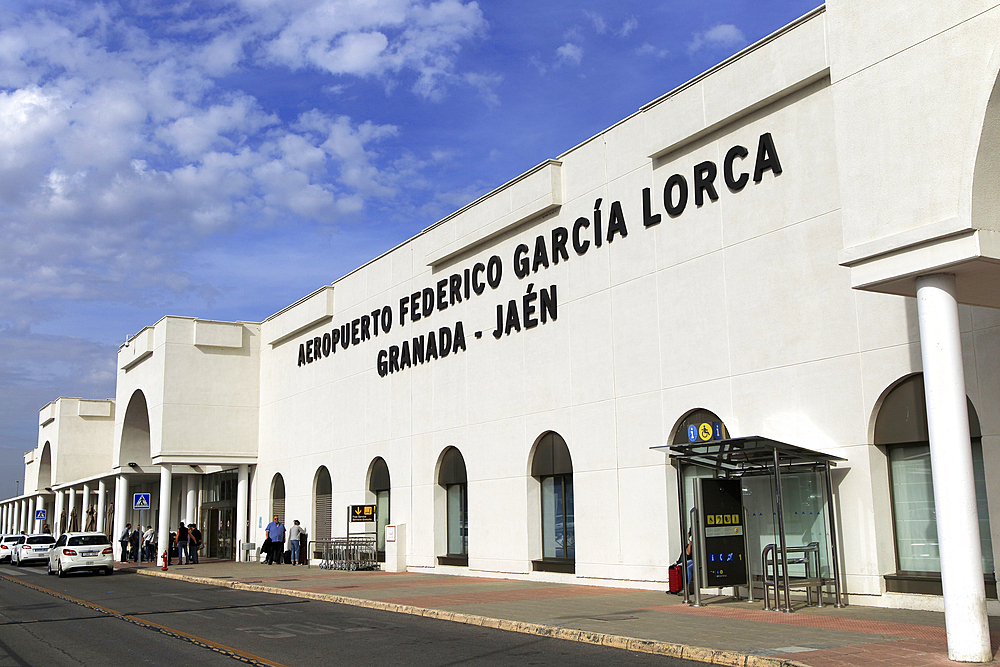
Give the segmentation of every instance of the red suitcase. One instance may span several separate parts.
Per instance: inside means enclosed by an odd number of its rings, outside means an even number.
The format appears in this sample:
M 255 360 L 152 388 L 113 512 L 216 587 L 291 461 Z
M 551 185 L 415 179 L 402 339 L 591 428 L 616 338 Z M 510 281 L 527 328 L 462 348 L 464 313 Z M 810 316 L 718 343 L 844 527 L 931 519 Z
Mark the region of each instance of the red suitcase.
M 682 564 L 674 564 L 669 567 L 668 574 L 668 580 L 669 592 L 676 594 L 681 592 L 683 588 L 682 569 Z

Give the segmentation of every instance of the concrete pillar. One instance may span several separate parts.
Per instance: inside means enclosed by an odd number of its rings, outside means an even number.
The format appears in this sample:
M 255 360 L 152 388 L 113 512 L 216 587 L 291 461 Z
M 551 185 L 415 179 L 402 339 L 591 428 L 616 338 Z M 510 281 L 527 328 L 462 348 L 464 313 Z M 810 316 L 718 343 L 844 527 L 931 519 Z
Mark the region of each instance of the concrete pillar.
M 67 489 L 68 497 L 67 520 L 69 526 L 70 524 L 74 509 L 77 513 L 78 522 L 80 513 L 77 503 L 77 494 L 75 488 L 71 487 Z M 76 530 L 80 530 L 78 526 Z
M 91 503 L 91 489 L 89 484 L 85 483 L 82 487 L 81 506 L 81 530 L 86 530 L 86 525 L 88 518 L 88 513 L 87 513 Z
M 242 546 L 247 538 L 247 522 L 248 518 L 247 513 L 248 487 L 248 464 L 239 464 L 238 469 L 237 504 L 236 512 L 236 542 L 235 557 L 237 561 L 242 560 Z
M 197 483 L 200 478 L 196 475 L 185 475 L 184 480 L 185 484 L 184 521 L 186 525 L 196 522 L 197 516 Z
M 98 532 L 105 532 L 105 524 L 106 502 L 107 487 L 106 480 L 102 478 L 99 481 L 97 494 L 97 523 L 96 528 Z
M 162 555 L 169 548 L 170 520 L 170 509 L 172 466 L 168 464 L 162 464 L 160 470 L 159 505 L 158 538 L 158 547 L 157 562 L 161 567 L 166 565 Z
M 7 534 L 10 532 L 8 528 L 9 504 L 4 503 L 0 509 L 0 534 Z
M 35 532 L 35 523 L 34 514 L 36 497 L 32 496 L 27 499 L 26 531 L 30 534 Z
M 21 514 L 20 509 L 21 501 L 17 500 L 19 501 L 14 501 L 13 508 L 13 523 L 11 533 L 21 533 L 20 520 Z
M 54 514 L 52 523 L 53 529 L 53 534 L 57 536 L 62 534 L 64 528 L 61 524 L 61 517 L 65 507 L 65 490 L 57 490 L 55 493 Z
M 128 487 L 128 482 L 127 475 L 122 473 L 117 475 L 115 481 L 114 528 L 111 536 L 117 559 L 122 561 L 121 549 L 119 541 L 126 524 L 126 498 Z
M 954 661 L 971 662 L 990 662 L 992 658 L 986 605 L 980 540 L 958 311 L 955 275 L 939 274 L 916 278 L 918 314 L 938 537 L 949 658 Z

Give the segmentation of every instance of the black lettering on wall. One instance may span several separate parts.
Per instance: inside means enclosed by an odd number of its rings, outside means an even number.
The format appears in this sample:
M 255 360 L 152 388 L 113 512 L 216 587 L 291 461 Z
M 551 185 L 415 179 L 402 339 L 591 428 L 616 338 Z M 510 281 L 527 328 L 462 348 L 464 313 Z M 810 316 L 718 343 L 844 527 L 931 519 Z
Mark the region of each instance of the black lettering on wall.
M 707 193 L 712 202 L 717 201 L 719 197 L 714 184 L 715 179 L 717 175 L 717 168 L 714 162 L 706 161 L 698 164 L 694 168 L 694 188 L 695 204 L 699 207 L 704 204 L 704 195 Z
M 671 218 L 675 218 L 681 215 L 686 207 L 688 195 L 688 187 L 686 179 L 681 174 L 673 174 L 666 182 L 664 187 L 663 196 L 664 206 L 666 211 Z M 677 189 L 677 203 L 674 205 L 673 196 L 673 190 Z
M 754 172 L 754 182 L 758 183 L 762 180 L 763 172 L 770 169 L 774 175 L 780 175 L 782 170 L 774 144 L 770 133 L 765 133 L 760 136 Z

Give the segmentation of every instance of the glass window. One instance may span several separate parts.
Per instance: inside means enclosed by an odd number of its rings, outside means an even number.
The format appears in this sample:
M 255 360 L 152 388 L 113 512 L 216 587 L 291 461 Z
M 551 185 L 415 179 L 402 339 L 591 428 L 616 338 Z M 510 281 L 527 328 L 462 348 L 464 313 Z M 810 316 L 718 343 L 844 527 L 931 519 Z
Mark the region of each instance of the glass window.
M 69 543 L 70 546 L 90 546 L 109 545 L 110 543 L 109 539 L 103 535 L 86 535 L 82 536 L 77 536 L 70 538 Z
M 468 557 L 468 508 L 467 475 L 464 459 L 457 448 L 449 447 L 442 457 L 438 475 L 438 483 L 445 488 L 446 496 L 446 532 L 448 556 Z
M 377 511 L 377 520 L 376 527 L 377 547 L 380 557 L 384 559 L 385 545 L 385 528 L 390 522 L 390 490 L 391 486 L 388 468 L 386 462 L 381 457 L 377 457 L 372 464 L 369 479 L 369 491 L 375 495 L 375 499 Z
M 535 450 L 532 462 L 532 475 L 539 480 L 541 487 L 542 551 L 542 559 L 575 559 L 575 537 L 572 462 L 569 450 L 563 438 L 555 432 L 548 432 L 541 437 Z
M 926 442 L 894 446 L 888 447 L 898 565 L 900 571 L 939 573 L 940 563 L 929 446 Z M 984 573 L 992 573 L 994 568 L 981 440 L 977 437 L 972 444 L 973 462 Z
M 32 536 L 27 538 L 27 544 L 54 544 L 55 540 L 52 536 Z
M 448 556 L 468 555 L 468 499 L 466 483 L 450 484 L 446 487 L 447 499 L 447 522 L 448 526 L 447 533 Z
M 572 475 L 562 475 L 542 478 L 541 482 L 542 496 L 542 512 L 543 558 L 562 558 L 571 559 L 575 558 L 575 538 Z
M 884 398 L 876 420 L 873 444 L 885 446 L 888 456 L 898 572 L 940 574 L 940 564 L 923 375 L 918 373 L 903 379 Z M 994 567 L 983 459 L 980 423 L 974 407 L 968 400 L 969 428 L 971 437 L 974 478 L 984 573 L 993 573 Z

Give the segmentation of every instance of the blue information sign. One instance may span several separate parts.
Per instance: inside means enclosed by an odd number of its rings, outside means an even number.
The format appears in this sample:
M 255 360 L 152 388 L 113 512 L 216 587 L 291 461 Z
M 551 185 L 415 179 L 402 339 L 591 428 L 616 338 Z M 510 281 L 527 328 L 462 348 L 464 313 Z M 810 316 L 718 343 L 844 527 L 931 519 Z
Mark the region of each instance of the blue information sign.
M 698 428 L 694 425 L 689 425 L 687 430 L 688 438 L 690 442 L 696 442 L 698 439 Z
M 45 520 L 46 518 L 46 510 L 44 509 L 40 509 L 35 511 L 35 519 L 38 520 Z
M 723 440 L 722 429 L 722 425 L 718 422 L 714 422 L 712 426 L 713 432 L 713 438 L 716 440 Z
M 146 510 L 150 509 L 150 493 L 135 493 L 133 496 L 133 510 Z

